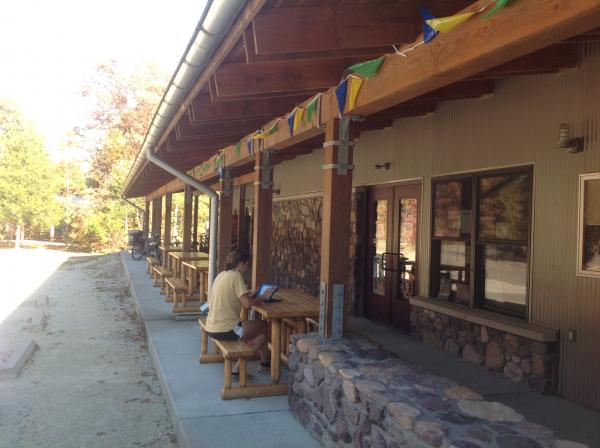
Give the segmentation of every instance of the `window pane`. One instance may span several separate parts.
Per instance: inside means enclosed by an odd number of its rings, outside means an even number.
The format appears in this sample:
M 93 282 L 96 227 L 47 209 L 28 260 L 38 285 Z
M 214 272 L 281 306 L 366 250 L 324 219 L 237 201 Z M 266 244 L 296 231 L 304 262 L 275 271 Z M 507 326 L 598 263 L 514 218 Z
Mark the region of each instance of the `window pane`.
M 460 241 L 441 241 L 440 262 L 440 291 L 439 296 L 461 304 L 470 304 L 470 244 Z
M 434 236 L 439 237 L 452 237 L 469 236 L 471 229 L 471 179 L 460 179 L 462 180 L 440 182 L 434 183 Z
M 400 199 L 400 253 L 410 261 L 415 261 L 416 257 L 417 229 L 417 198 L 412 199 Z
M 526 241 L 528 237 L 529 214 L 530 204 L 530 193 L 531 185 L 529 173 L 498 175 L 481 178 L 479 182 L 479 239 L 494 239 L 520 241 Z
M 485 302 L 490 302 L 498 304 L 513 306 L 522 306 L 523 310 L 526 303 L 527 283 L 527 246 L 501 245 L 490 244 L 482 246 L 485 279 L 484 284 Z
M 600 272 L 600 179 L 591 179 L 585 181 L 584 193 L 583 236 L 584 240 L 583 245 L 583 255 L 582 266 L 584 270 Z
M 374 294 L 385 295 L 385 281 L 386 273 L 382 268 L 382 259 L 383 253 L 387 251 L 387 228 L 388 200 L 378 200 L 373 203 L 373 216 L 375 217 L 374 224 L 374 253 L 372 263 L 372 289 Z

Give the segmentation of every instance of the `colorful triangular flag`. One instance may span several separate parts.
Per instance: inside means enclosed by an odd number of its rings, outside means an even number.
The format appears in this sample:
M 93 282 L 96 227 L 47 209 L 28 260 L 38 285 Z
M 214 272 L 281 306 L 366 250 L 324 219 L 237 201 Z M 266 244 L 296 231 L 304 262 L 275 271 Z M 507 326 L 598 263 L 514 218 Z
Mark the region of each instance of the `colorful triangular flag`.
M 337 86 L 335 90 L 335 94 L 337 99 L 339 112 L 341 116 L 344 113 L 346 98 L 348 83 L 348 78 L 346 78 Z
M 290 136 L 293 136 L 294 134 L 294 129 L 295 113 L 296 111 L 294 110 L 287 118 L 287 120 Z
M 266 132 L 267 135 L 271 135 L 278 131 L 278 122 L 275 122 L 271 128 Z
M 493 9 L 492 9 L 486 14 L 482 17 L 482 19 L 486 19 L 507 6 L 509 2 L 509 0 L 495 0 L 495 5 Z
M 382 63 L 386 56 L 381 57 L 376 59 L 363 62 L 355 64 L 347 68 L 348 73 L 359 75 L 365 78 L 370 79 L 377 73 Z
M 294 134 L 297 132 L 301 124 L 304 113 L 304 109 L 299 107 L 295 109 L 295 112 L 293 124 L 293 128 Z
M 444 33 L 449 32 L 458 26 L 470 19 L 475 13 L 471 12 L 447 17 L 426 20 L 426 23 L 432 28 L 438 32 Z
M 436 19 L 435 18 L 432 13 L 427 10 L 424 6 L 420 5 L 419 4 L 418 8 L 421 15 L 424 21 L 423 26 L 423 30 L 424 42 L 427 43 L 434 39 L 438 32 L 427 23 L 430 20 Z
M 359 92 L 365 79 L 355 76 L 350 76 L 349 81 L 349 92 L 348 109 L 351 110 L 353 109 Z
M 312 118 L 316 108 L 320 101 L 321 94 L 318 94 L 308 103 L 305 110 L 306 112 L 306 119 L 308 122 L 312 122 Z
M 255 156 L 254 155 L 254 148 L 253 146 L 254 142 L 251 138 L 249 139 L 248 139 L 246 143 L 247 145 L 247 149 L 250 156 L 251 157 Z

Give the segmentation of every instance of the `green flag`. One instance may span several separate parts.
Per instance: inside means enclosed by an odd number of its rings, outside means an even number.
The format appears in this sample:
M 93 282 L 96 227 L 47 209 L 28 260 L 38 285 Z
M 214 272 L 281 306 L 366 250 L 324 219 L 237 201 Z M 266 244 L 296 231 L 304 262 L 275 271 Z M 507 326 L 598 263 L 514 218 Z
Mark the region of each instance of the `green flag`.
M 276 122 L 267 132 L 268 135 L 271 135 L 278 131 L 278 122 Z
M 307 121 L 310 122 L 312 121 L 312 118 L 315 111 L 318 103 L 319 101 L 320 95 L 317 95 L 308 103 L 305 109 L 305 116 Z
M 236 157 L 240 157 L 241 144 L 239 141 L 235 146 L 235 151 Z
M 381 57 L 376 59 L 358 63 L 348 67 L 347 71 L 353 74 L 359 75 L 368 79 L 371 79 L 378 71 L 382 63 L 386 56 Z
M 486 19 L 507 6 L 509 2 L 509 0 L 495 0 L 495 6 L 486 14 L 482 17 L 482 19 Z

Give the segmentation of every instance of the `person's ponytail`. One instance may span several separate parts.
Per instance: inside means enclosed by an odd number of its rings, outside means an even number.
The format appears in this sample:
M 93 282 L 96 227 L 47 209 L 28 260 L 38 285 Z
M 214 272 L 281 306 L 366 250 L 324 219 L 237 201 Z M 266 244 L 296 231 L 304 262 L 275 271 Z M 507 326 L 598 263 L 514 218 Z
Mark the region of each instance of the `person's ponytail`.
M 240 249 L 236 249 L 229 254 L 226 259 L 225 266 L 225 270 L 231 270 L 237 267 L 241 263 L 247 262 L 249 259 L 249 253 L 245 250 Z

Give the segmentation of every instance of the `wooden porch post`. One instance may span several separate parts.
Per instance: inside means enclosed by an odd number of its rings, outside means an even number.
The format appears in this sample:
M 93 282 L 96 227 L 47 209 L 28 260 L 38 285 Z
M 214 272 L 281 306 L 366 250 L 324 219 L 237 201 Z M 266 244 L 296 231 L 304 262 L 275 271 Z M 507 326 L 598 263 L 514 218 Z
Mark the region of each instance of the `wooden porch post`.
M 192 187 L 186 184 L 184 192 L 184 202 L 183 225 L 183 238 L 182 249 L 186 252 L 191 250 L 191 238 L 192 216 L 192 207 L 193 203 L 192 194 Z
M 164 236 L 163 243 L 165 247 L 169 246 L 171 241 L 171 229 L 172 207 L 172 193 L 167 193 L 165 196 L 165 213 L 164 220 L 165 218 L 164 229 Z
M 160 198 L 155 199 L 156 205 L 156 214 L 154 218 L 153 216 L 153 219 L 156 223 L 156 227 L 154 233 L 158 234 L 159 238 L 161 235 L 162 213 L 162 197 L 158 197 Z
M 192 232 L 192 240 L 196 245 L 196 249 L 198 246 L 197 247 L 198 239 L 198 216 L 199 196 L 195 194 L 194 199 L 193 219 Z
M 254 211 L 252 263 L 252 288 L 256 289 L 262 284 L 271 281 L 271 257 L 272 209 L 272 171 L 270 163 L 270 152 L 265 152 L 257 151 L 255 161 L 255 171 L 258 175 L 254 185 L 254 196 L 255 200 Z
M 147 234 L 150 230 L 150 201 L 146 201 L 145 204 L 145 211 L 144 215 L 143 228 L 144 234 Z
M 320 279 L 321 283 L 321 312 L 320 319 L 322 334 L 325 338 L 340 337 L 341 328 L 333 323 L 342 316 L 345 329 L 351 302 L 348 292 L 350 267 L 348 262 L 351 231 L 350 218 L 351 214 L 352 174 L 351 166 L 352 162 L 352 147 L 348 145 L 348 152 L 346 160 L 340 148 L 340 139 L 344 138 L 340 133 L 340 119 L 335 118 L 326 123 L 324 151 L 323 180 L 323 211 Z M 336 300 L 343 300 L 343 310 L 333 305 Z M 333 328 L 338 328 L 337 335 Z M 349 131 L 345 133 L 348 139 Z
M 238 212 L 238 226 L 237 230 L 238 240 L 238 249 L 247 249 L 247 239 L 246 218 L 245 211 L 246 189 L 246 185 L 240 185 L 239 193 Z
M 226 169 L 224 177 L 220 180 L 221 186 L 221 190 L 219 202 L 218 217 L 218 229 L 217 233 L 218 239 L 218 271 L 221 272 L 225 267 L 226 258 L 231 250 L 232 220 L 232 208 L 233 204 L 232 191 L 232 181 Z

